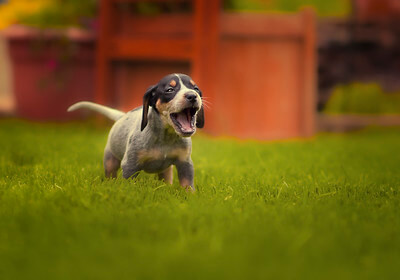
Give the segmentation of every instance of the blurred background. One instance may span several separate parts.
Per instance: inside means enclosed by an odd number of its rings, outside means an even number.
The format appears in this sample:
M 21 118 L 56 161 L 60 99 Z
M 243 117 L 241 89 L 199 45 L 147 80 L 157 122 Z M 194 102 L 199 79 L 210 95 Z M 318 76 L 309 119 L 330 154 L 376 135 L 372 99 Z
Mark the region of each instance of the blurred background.
M 0 0 L 0 116 L 21 118 L 38 121 L 65 121 L 86 117 L 87 112 L 72 114 L 66 113 L 66 108 L 77 101 L 88 100 L 126 110 L 139 106 L 146 89 L 168 73 L 182 72 L 191 75 L 203 91 L 207 105 L 205 132 L 214 135 L 227 135 L 242 138 L 273 139 L 308 137 L 319 131 L 346 131 L 370 125 L 400 125 L 400 0 L 338 0 L 334 1 L 314 0 L 151 0 Z

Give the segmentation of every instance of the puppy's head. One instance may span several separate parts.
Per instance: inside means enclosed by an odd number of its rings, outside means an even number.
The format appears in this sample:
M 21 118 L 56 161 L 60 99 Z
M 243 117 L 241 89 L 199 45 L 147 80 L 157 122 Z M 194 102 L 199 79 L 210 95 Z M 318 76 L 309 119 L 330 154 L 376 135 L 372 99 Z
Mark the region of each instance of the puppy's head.
M 153 107 L 159 115 L 165 126 L 169 126 L 173 128 L 177 134 L 184 137 L 188 137 L 194 134 L 196 130 L 196 126 L 201 129 L 204 125 L 204 113 L 202 101 L 202 94 L 200 90 L 194 82 L 189 76 L 182 74 L 170 74 L 162 79 L 158 84 L 150 87 L 146 92 L 143 98 L 143 112 L 141 130 L 142 130 L 146 127 L 148 120 L 148 110 L 149 106 Z

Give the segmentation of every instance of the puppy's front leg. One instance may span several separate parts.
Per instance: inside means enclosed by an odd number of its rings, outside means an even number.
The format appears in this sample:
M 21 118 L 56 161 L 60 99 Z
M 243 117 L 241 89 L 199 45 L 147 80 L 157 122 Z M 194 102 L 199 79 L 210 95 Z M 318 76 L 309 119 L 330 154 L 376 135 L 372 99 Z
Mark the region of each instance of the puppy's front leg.
M 158 176 L 160 180 L 164 180 L 166 183 L 171 184 L 173 183 L 173 169 L 172 165 L 167 168 L 167 169 L 162 172 L 158 174 Z
M 140 169 L 137 163 L 137 157 L 132 155 L 125 155 L 121 163 L 122 172 L 123 178 L 127 179 L 132 177 L 133 178 L 137 177 L 138 173 L 140 170 Z
M 175 164 L 177 168 L 178 176 L 180 183 L 180 185 L 184 187 L 188 190 L 195 191 L 194 184 L 194 172 L 193 163 L 191 159 L 186 160 L 188 161 L 179 161 Z

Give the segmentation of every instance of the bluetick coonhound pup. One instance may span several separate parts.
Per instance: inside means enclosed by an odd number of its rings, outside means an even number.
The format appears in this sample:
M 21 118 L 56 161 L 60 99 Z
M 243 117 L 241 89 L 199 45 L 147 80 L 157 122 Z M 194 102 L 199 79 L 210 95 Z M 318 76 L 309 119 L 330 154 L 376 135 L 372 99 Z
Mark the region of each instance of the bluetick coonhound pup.
M 189 76 L 182 74 L 170 74 L 165 77 L 157 84 L 150 87 L 146 92 L 143 98 L 143 105 L 127 113 L 89 102 L 80 102 L 71 106 L 68 111 L 84 108 L 90 109 L 100 113 L 115 121 L 108 138 L 104 153 L 104 167 L 106 177 L 116 177 L 118 169 L 122 166 L 123 178 L 129 178 L 136 175 L 142 170 L 151 173 L 158 173 L 160 178 L 171 184 L 173 179 L 172 165 L 176 165 L 180 184 L 187 189 L 194 190 L 194 171 L 191 156 L 191 136 L 196 132 L 196 126 L 201 129 L 204 125 L 204 114 L 202 100 L 202 93 L 195 83 Z

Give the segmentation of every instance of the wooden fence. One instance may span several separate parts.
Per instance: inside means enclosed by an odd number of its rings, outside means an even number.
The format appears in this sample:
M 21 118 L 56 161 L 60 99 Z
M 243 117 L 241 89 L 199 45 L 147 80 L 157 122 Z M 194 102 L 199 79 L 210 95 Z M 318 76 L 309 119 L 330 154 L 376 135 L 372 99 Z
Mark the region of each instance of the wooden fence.
M 205 131 L 214 135 L 236 136 L 241 138 L 274 139 L 308 136 L 313 135 L 315 128 L 315 85 L 316 81 L 315 24 L 314 13 L 309 9 L 296 14 L 280 14 L 274 15 L 221 12 L 218 1 L 204 0 L 196 0 L 192 2 L 193 13 L 175 13 L 152 16 L 132 15 L 132 10 L 117 7 L 123 0 L 104 0 L 102 4 L 101 17 L 101 29 L 98 59 L 98 79 L 97 102 L 110 104 L 128 110 L 141 104 L 143 94 L 149 85 L 154 84 L 165 74 L 181 72 L 190 74 L 199 85 L 210 105 L 206 110 L 206 122 Z

